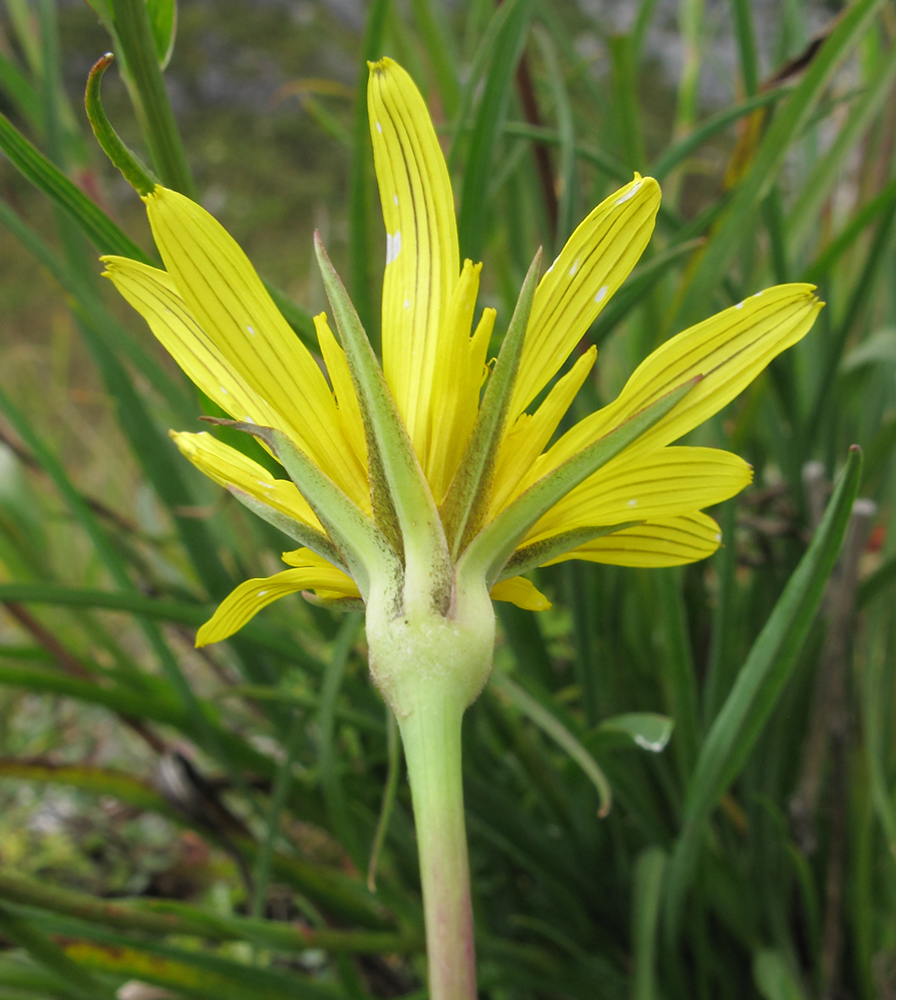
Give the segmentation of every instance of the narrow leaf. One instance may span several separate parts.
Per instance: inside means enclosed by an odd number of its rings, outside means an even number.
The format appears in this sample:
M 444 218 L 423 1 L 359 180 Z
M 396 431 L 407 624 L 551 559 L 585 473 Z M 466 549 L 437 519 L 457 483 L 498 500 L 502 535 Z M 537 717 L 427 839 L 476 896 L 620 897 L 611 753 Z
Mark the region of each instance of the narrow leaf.
M 165 70 L 169 62 L 174 48 L 177 20 L 177 5 L 176 0 L 147 0 L 148 15 L 157 58 L 161 70 Z
M 837 559 L 861 479 L 862 453 L 858 446 L 852 446 L 845 470 L 811 543 L 752 648 L 727 699 L 706 736 L 686 793 L 683 826 L 674 850 L 667 883 L 665 908 L 667 939 L 673 942 L 685 896 L 697 863 L 706 824 L 717 803 L 746 762 L 798 660 L 822 598 L 831 570 Z
M 612 802 L 612 794 L 609 782 L 595 759 L 582 744 L 560 721 L 506 675 L 497 670 L 491 677 L 491 684 L 561 747 L 566 754 L 578 765 L 594 785 L 601 800 L 597 815 L 602 818 L 608 815 Z
M 34 602 L 69 607 L 82 607 L 122 612 L 160 621 L 197 627 L 205 623 L 215 609 L 214 606 L 148 598 L 136 592 L 109 591 L 72 588 L 52 584 L 10 583 L 0 585 L 0 601 Z M 321 673 L 322 665 L 289 636 L 255 622 L 250 622 L 242 630 L 241 641 L 279 656 L 315 673 Z
M 23 918 L 4 906 L 0 906 L 0 932 L 7 938 L 24 949 L 34 961 L 56 974 L 73 992 L 87 1000 L 115 1000 L 115 994 L 113 990 L 100 982 L 85 968 L 71 958 L 52 941 Z
M 488 213 L 487 195 L 494 154 L 500 137 L 516 68 L 526 40 L 532 9 L 532 0 L 508 0 L 499 10 L 504 16 L 488 66 L 484 87 L 475 117 L 472 139 L 463 176 L 459 218 L 459 234 L 461 255 L 475 261 L 481 258 Z
M 102 253 L 125 256 L 152 265 L 154 261 L 146 254 L 94 203 L 64 174 L 20 133 L 4 115 L 0 114 L 0 149 L 28 180 L 45 193 L 58 205 L 71 215 L 87 237 Z
M 702 305 L 710 301 L 716 287 L 746 239 L 748 217 L 757 209 L 770 188 L 793 143 L 808 120 L 828 81 L 859 38 L 884 0 L 859 0 L 848 7 L 833 31 L 822 45 L 801 82 L 775 117 L 761 144 L 754 161 L 714 234 L 692 277 L 692 281 L 676 320 L 676 326 L 688 326 Z

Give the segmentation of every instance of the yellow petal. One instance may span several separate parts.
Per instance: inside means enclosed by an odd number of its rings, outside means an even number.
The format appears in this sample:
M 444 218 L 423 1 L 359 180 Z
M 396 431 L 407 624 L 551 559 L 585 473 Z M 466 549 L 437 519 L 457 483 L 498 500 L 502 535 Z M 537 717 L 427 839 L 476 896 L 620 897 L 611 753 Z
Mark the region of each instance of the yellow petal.
M 597 316 L 637 263 L 651 236 L 660 202 L 660 189 L 655 179 L 635 174 L 634 180 L 614 193 L 594 209 L 577 228 L 543 278 L 536 291 L 509 413 L 512 421 L 522 412 L 561 367 Z
M 495 584 L 490 592 L 490 597 L 495 600 L 508 602 L 526 610 L 543 611 L 552 607 L 551 602 L 529 581 L 523 577 L 514 577 Z
M 274 509 L 319 531 L 323 530 L 318 519 L 292 481 L 274 478 L 265 468 L 235 449 L 223 443 L 208 433 L 169 432 L 183 455 L 189 459 L 199 470 L 219 484 L 226 487 L 233 485 Z
M 673 389 L 699 374 L 704 378 L 675 408 L 624 453 L 634 456 L 641 451 L 659 448 L 681 437 L 735 398 L 779 353 L 796 343 L 808 332 L 823 304 L 813 295 L 814 285 L 791 284 L 774 287 L 759 293 L 670 339 L 653 353 L 635 371 L 616 400 L 578 423 L 537 462 L 527 481 L 533 482 L 570 457 Z
M 431 403 L 423 467 L 437 504 L 442 501 L 460 461 L 477 417 L 481 387 L 484 380 L 486 355 L 496 313 L 494 309 L 485 309 L 474 335 L 471 331 L 475 305 L 478 293 L 481 266 L 466 259 L 444 319 L 438 346 L 437 371 L 440 377 L 435 383 Z
M 103 275 L 110 279 L 123 297 L 147 322 L 153 334 L 199 389 L 236 419 L 253 421 L 264 426 L 275 426 L 290 433 L 288 426 L 261 398 L 234 369 L 198 324 L 176 289 L 173 280 L 166 272 L 126 258 L 108 256 L 100 259 L 107 265 Z
M 346 437 L 362 465 L 366 467 L 367 459 L 365 430 L 356 393 L 344 351 L 338 344 L 328 324 L 326 314 L 322 313 L 313 318 L 321 352 L 330 376 L 342 426 Z
M 573 559 L 577 559 L 621 566 L 648 568 L 681 565 L 707 558 L 721 547 L 721 532 L 716 522 L 704 513 L 697 513 L 653 521 L 594 540 L 550 561 L 547 565 Z
M 336 407 L 324 376 L 313 357 L 284 320 L 243 251 L 219 223 L 200 206 L 176 192 L 158 186 L 144 198 L 154 238 L 168 272 L 191 314 L 236 373 L 288 424 L 290 438 L 355 501 L 367 492 L 364 473 L 353 453 L 344 446 Z
M 382 303 L 382 348 L 385 375 L 420 460 L 425 456 L 431 399 L 436 380 L 442 376 L 436 370 L 442 322 L 459 275 L 459 256 L 453 196 L 448 172 L 425 102 L 407 73 L 389 58 L 369 65 L 368 106 L 375 165 L 387 238 L 387 250 Z
M 197 647 L 220 641 L 235 633 L 263 608 L 283 596 L 305 590 L 313 590 L 317 595 L 327 599 L 360 595 L 350 577 L 307 550 L 300 550 L 307 552 L 310 558 L 302 560 L 303 565 L 276 574 L 270 577 L 251 579 L 238 586 L 219 606 L 211 619 L 199 629 L 196 639 Z
M 632 457 L 628 452 L 613 460 L 571 492 L 534 525 L 526 539 L 527 544 L 580 527 L 614 525 L 629 521 L 667 519 L 717 504 L 733 496 L 752 482 L 752 469 L 742 458 L 726 451 L 696 447 L 668 447 Z
M 287 565 L 297 568 L 304 568 L 317 571 L 320 575 L 321 583 L 315 587 L 316 595 L 327 599 L 351 597 L 352 598 L 362 598 L 356 582 L 342 570 L 336 567 L 322 556 L 305 547 L 300 549 L 283 552 L 281 558 Z
M 597 356 L 597 348 L 593 344 L 556 383 L 533 415 L 522 413 L 503 438 L 499 451 L 492 489 L 488 519 L 494 518 L 517 493 L 517 486 L 530 471 L 569 408 L 591 369 Z

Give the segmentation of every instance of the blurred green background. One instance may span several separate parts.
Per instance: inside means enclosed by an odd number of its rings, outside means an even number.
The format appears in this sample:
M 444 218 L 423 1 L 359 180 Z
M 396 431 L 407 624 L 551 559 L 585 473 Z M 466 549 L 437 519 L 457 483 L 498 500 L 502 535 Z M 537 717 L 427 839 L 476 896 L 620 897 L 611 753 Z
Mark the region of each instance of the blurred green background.
M 646 257 L 584 339 L 601 353 L 571 419 L 611 399 L 644 355 L 681 328 L 777 281 L 814 281 L 827 305 L 811 334 L 691 441 L 735 450 L 756 467 L 753 487 L 716 511 L 726 545 L 712 560 L 681 570 L 642 571 L 571 563 L 537 572 L 554 610 L 538 616 L 499 604 L 498 676 L 465 719 L 466 784 L 481 986 L 488 998 L 886 998 L 894 992 L 894 7 L 884 3 L 514 0 L 184 2 L 170 2 L 5 0 L 0 9 L 0 518 L 0 1000 L 424 996 L 421 915 L 411 810 L 394 727 L 368 681 L 361 622 L 288 599 L 270 607 L 231 642 L 196 652 L 192 634 L 235 583 L 277 571 L 284 540 L 182 461 L 165 433 L 213 412 L 99 275 L 99 252 L 154 253 L 141 203 L 96 147 L 80 103 L 90 65 L 112 46 L 119 59 L 104 81 L 104 105 L 119 134 L 174 187 L 188 185 L 241 243 L 305 340 L 325 299 L 312 259 L 312 230 L 318 229 L 377 343 L 383 244 L 360 81 L 364 59 L 390 53 L 411 72 L 427 98 L 452 166 L 463 254 L 484 261 L 481 303 L 497 307 L 502 332 L 536 246 L 552 258 L 586 211 L 639 170 L 661 180 L 665 206 Z M 116 66 L 137 66 L 149 40 L 164 77 L 192 181 L 158 156 L 156 141 L 180 142 L 154 121 L 153 73 L 124 85 Z M 824 512 L 852 443 L 864 449 L 857 506 L 846 480 Z M 613 786 L 612 812 L 598 820 L 597 768 Z M 384 828 L 374 892 L 366 884 L 372 848 Z M 151 36 L 132 30 L 146 11 Z

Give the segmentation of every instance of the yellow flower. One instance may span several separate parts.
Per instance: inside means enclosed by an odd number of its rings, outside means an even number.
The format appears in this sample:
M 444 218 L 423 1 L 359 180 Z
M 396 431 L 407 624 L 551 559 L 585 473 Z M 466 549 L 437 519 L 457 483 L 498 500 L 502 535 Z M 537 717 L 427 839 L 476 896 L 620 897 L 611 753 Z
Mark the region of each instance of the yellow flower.
M 639 366 L 615 401 L 589 416 L 547 447 L 597 357 L 592 346 L 558 379 L 537 407 L 529 411 L 637 262 L 652 233 L 661 195 L 656 180 L 637 176 L 588 214 L 538 284 L 482 483 L 476 511 L 456 527 L 447 547 L 455 565 L 475 549 L 504 512 L 598 442 L 682 387 L 682 392 L 644 431 L 520 530 L 506 532 L 515 550 L 485 572 L 492 597 L 541 611 L 550 604 L 517 570 L 573 558 L 629 566 L 671 566 L 705 558 L 721 544 L 717 524 L 701 510 L 733 496 L 752 481 L 748 463 L 726 451 L 671 445 L 734 398 L 775 356 L 807 334 L 821 306 L 809 285 L 794 284 L 768 288 L 669 340 Z M 280 432 L 360 513 L 376 522 L 367 436 L 357 376 L 322 313 L 314 322 L 328 377 L 281 316 L 242 250 L 211 215 L 182 195 L 158 186 L 144 198 L 165 271 L 119 257 L 105 257 L 106 273 L 196 385 L 238 421 Z M 444 526 L 452 516 L 460 472 L 479 417 L 495 310 L 485 308 L 472 330 L 482 264 L 460 261 L 451 181 L 424 102 L 408 74 L 388 58 L 370 66 L 369 98 L 370 125 L 387 240 L 382 306 L 383 373 Z M 324 600 L 357 600 L 367 592 L 344 549 L 291 480 L 274 478 L 262 466 L 207 433 L 172 433 L 178 447 L 198 468 L 304 546 L 284 556 L 291 569 L 239 585 L 198 633 L 198 645 L 227 638 L 267 604 L 288 593 L 306 591 Z

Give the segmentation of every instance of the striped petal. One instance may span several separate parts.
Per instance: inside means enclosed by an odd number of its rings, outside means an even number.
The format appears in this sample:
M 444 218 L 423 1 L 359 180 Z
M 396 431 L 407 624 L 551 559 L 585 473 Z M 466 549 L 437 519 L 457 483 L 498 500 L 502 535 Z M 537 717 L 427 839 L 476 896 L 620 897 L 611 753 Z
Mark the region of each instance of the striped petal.
M 449 175 L 425 102 L 408 74 L 389 58 L 369 65 L 368 108 L 376 171 L 387 238 L 387 251 L 382 300 L 382 350 L 385 375 L 420 460 L 426 455 L 430 412 L 436 379 L 444 377 L 436 370 L 443 319 L 451 301 L 460 271 L 454 202 Z
M 721 547 L 721 532 L 716 522 L 704 513 L 697 512 L 679 517 L 655 520 L 586 543 L 551 561 L 547 565 L 573 559 L 577 559 L 614 565 L 643 568 L 666 567 L 691 563 L 708 557 Z
M 166 272 L 126 258 L 108 256 L 101 259 L 106 266 L 103 276 L 109 278 L 123 297 L 147 322 L 153 334 L 198 388 L 236 419 L 253 421 L 266 426 L 275 426 L 290 434 L 289 426 L 263 400 L 234 369 L 198 324 L 178 292 L 172 279 Z
M 803 283 L 771 287 L 672 338 L 651 354 L 632 375 L 617 400 L 578 423 L 537 462 L 527 480 L 530 484 L 676 387 L 701 374 L 703 380 L 670 412 L 627 451 L 633 459 L 638 452 L 659 448 L 685 435 L 737 396 L 780 353 L 800 340 L 809 330 L 823 304 L 813 295 L 814 287 Z
M 651 236 L 660 202 L 660 189 L 655 179 L 635 174 L 634 180 L 614 193 L 595 208 L 577 228 L 543 278 L 536 292 L 515 387 L 510 405 L 510 420 L 515 420 L 562 366 L 594 320 L 637 263 Z
M 569 494 L 535 524 L 526 539 L 527 544 L 579 528 L 620 524 L 627 521 L 668 519 L 720 503 L 744 489 L 752 480 L 752 469 L 743 459 L 726 451 L 695 447 L 669 447 L 632 457 L 627 451 L 597 472 Z
M 153 235 L 168 272 L 192 316 L 237 375 L 289 425 L 291 439 L 354 500 L 367 493 L 365 477 L 352 450 L 345 448 L 338 413 L 327 383 L 317 363 L 281 315 L 243 251 L 219 223 L 199 205 L 175 192 L 159 186 L 144 198 Z
M 462 457 L 477 417 L 481 389 L 486 373 L 485 361 L 497 311 L 489 307 L 484 310 L 475 332 L 471 332 L 475 305 L 478 292 L 481 266 L 466 259 L 444 319 L 438 344 L 437 370 L 441 380 L 436 383 L 429 413 L 428 431 L 423 456 L 423 468 L 437 503 L 443 500 Z
M 300 550 L 303 555 L 292 553 L 295 567 L 266 578 L 251 579 L 238 586 L 219 606 L 211 619 L 199 629 L 196 639 L 196 646 L 201 647 L 227 638 L 239 630 L 262 609 L 280 598 L 292 593 L 311 590 L 319 597 L 327 600 L 360 596 L 355 583 L 345 574 L 309 550 Z
M 183 455 L 189 459 L 200 471 L 224 487 L 234 486 L 270 507 L 319 531 L 323 530 L 316 516 L 292 481 L 274 478 L 268 470 L 243 454 L 207 433 L 169 432 Z
M 530 581 L 523 577 L 514 577 L 493 585 L 489 596 L 494 600 L 508 602 L 526 610 L 541 611 L 547 610 L 552 607 L 551 603 Z

